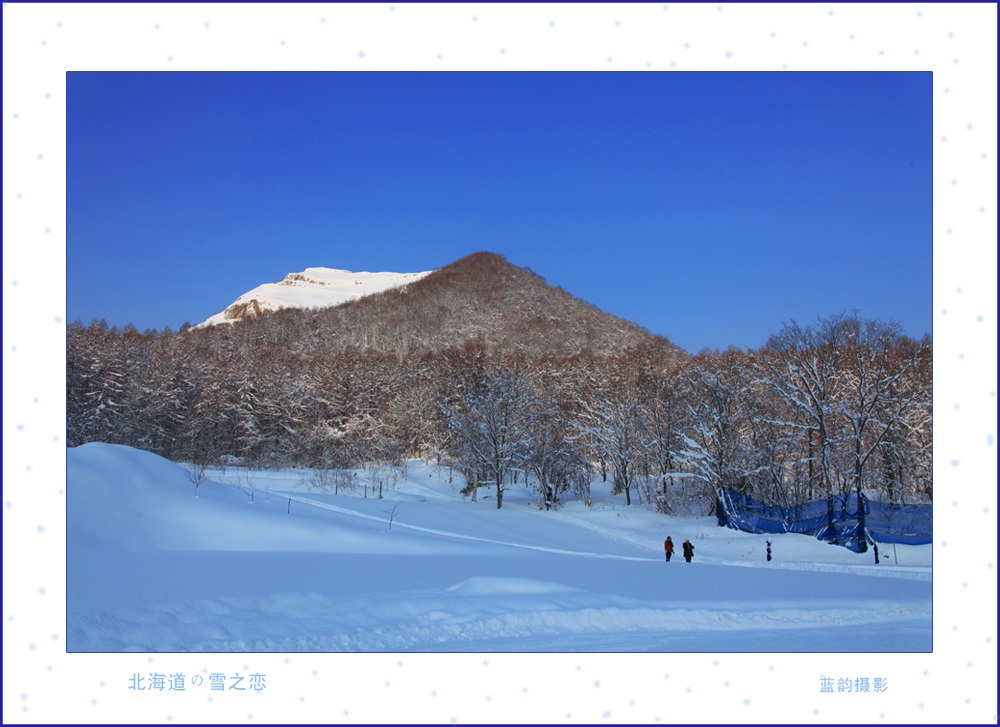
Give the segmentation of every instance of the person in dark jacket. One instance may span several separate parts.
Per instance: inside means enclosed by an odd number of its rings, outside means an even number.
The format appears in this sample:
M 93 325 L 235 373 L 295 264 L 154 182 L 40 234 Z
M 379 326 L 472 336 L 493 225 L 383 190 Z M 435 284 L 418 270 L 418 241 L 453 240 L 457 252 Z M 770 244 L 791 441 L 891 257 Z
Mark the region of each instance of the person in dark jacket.
M 686 562 L 690 562 L 693 556 L 694 548 L 693 544 L 686 538 L 682 545 L 683 549 L 683 554 Z
M 664 545 L 666 559 L 666 563 L 670 561 L 674 550 L 674 545 L 670 536 L 667 536 Z

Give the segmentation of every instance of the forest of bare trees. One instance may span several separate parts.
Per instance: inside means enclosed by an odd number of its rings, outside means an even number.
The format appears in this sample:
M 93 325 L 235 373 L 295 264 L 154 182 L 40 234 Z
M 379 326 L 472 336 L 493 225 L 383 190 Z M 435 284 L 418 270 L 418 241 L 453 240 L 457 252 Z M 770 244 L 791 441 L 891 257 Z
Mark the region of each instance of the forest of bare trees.
M 408 458 L 432 458 L 447 462 L 466 479 L 468 495 L 487 487 L 501 508 L 505 486 L 530 476 L 541 507 L 553 507 L 570 491 L 586 502 L 595 473 L 611 481 L 626 505 L 636 502 L 672 513 L 676 496 L 693 494 L 709 508 L 719 488 L 728 487 L 765 502 L 788 507 L 825 496 L 860 490 L 892 503 L 931 499 L 931 345 L 904 337 L 896 324 L 862 319 L 857 314 L 832 316 L 808 325 L 788 323 L 757 351 L 728 350 L 685 357 L 661 346 L 638 346 L 622 351 L 545 355 L 520 349 L 513 340 L 491 345 L 478 338 L 437 351 L 374 350 L 351 346 L 319 329 L 316 316 L 298 311 L 270 326 L 258 321 L 206 331 L 146 332 L 113 329 L 100 322 L 67 327 L 67 440 L 70 447 L 93 441 L 126 444 L 186 463 L 214 463 L 236 459 L 256 467 L 304 466 L 324 470 L 400 464 Z

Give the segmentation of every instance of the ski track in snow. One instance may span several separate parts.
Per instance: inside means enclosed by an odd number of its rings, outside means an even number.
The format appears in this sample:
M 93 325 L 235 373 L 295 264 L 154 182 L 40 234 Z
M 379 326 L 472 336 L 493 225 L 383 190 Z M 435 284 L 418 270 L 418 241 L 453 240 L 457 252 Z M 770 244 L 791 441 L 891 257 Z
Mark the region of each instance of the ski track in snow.
M 657 561 L 660 559 L 563 549 L 479 537 L 408 524 L 394 520 L 392 526 L 450 538 L 556 554 L 595 558 L 648 562 Z M 807 564 L 803 563 L 773 562 L 772 569 L 803 570 L 927 581 L 931 581 L 931 573 L 925 568 L 896 567 L 892 570 L 884 569 L 876 571 L 866 567 L 824 563 Z M 597 525 L 581 517 L 555 512 L 548 515 L 553 518 L 594 532 L 611 539 L 640 548 L 649 545 L 644 538 Z M 353 517 L 388 524 L 390 519 L 370 515 L 296 495 L 281 494 L 295 502 Z M 700 564 L 711 565 L 744 566 L 740 560 L 710 557 L 699 557 Z
M 509 541 L 503 541 L 462 534 L 414 525 L 410 525 L 394 520 L 393 526 L 440 536 L 462 540 L 563 555 L 637 561 L 651 561 L 656 559 L 572 550 L 526 544 Z M 319 502 L 295 495 L 285 495 L 294 502 L 298 502 L 322 509 L 362 519 L 388 524 L 390 519 L 377 517 L 340 507 Z

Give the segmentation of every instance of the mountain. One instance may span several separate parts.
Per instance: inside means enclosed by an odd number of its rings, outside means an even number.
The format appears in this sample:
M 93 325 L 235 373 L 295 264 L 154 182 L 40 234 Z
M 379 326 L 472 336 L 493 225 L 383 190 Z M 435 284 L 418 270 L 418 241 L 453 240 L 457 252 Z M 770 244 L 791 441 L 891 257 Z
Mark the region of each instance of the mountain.
M 392 287 L 334 307 L 314 310 L 287 308 L 243 321 L 248 338 L 281 342 L 299 347 L 311 339 L 329 351 L 353 350 L 418 354 L 460 348 L 472 342 L 493 353 L 520 352 L 530 357 L 547 356 L 571 356 L 583 353 L 615 356 L 639 348 L 658 349 L 665 353 L 684 355 L 679 348 L 635 324 L 602 311 L 558 287 L 547 284 L 541 276 L 492 252 L 477 252 L 437 270 L 407 278 L 408 284 Z
M 283 308 L 318 308 L 337 305 L 369 295 L 412 283 L 428 275 L 430 271 L 418 273 L 373 272 L 358 272 L 320 267 L 311 267 L 300 273 L 290 273 L 280 282 L 263 284 L 240 296 L 223 311 L 210 317 L 195 328 L 226 324 Z

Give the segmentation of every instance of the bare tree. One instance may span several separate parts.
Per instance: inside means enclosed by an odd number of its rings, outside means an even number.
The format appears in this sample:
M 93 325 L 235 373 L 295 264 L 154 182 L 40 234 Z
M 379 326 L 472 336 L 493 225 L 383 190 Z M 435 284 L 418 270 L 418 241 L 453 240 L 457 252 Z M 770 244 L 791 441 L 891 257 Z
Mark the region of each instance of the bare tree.
M 639 412 L 640 423 L 646 435 L 649 445 L 646 458 L 651 474 L 647 500 L 654 503 L 658 512 L 667 513 L 672 512 L 668 492 L 668 484 L 673 485 L 674 475 L 680 464 L 677 459 L 677 453 L 683 448 L 679 431 L 682 415 L 680 402 L 677 389 L 666 380 L 656 381 L 656 389 L 648 394 Z M 658 490 L 654 491 L 654 483 L 659 485 Z
M 749 494 L 755 489 L 756 478 L 761 470 L 746 434 L 752 412 L 749 399 L 743 395 L 742 384 L 715 362 L 707 361 L 685 375 L 687 386 L 685 399 L 687 412 L 682 428 L 683 447 L 677 454 L 677 459 L 707 485 L 713 494 L 723 488 L 730 488 Z
M 201 483 L 206 479 L 206 472 L 210 464 L 206 458 L 195 462 L 183 463 L 182 468 L 185 474 L 195 487 L 195 496 L 198 497 L 199 488 Z
M 401 505 L 399 501 L 393 503 L 391 507 L 385 511 L 389 516 L 389 530 L 391 531 L 394 520 L 396 516 L 397 512 Z
M 794 321 L 785 324 L 780 332 L 769 339 L 762 352 L 762 362 L 765 372 L 761 379 L 764 386 L 784 401 L 792 415 L 781 423 L 783 427 L 801 432 L 807 442 L 804 455 L 808 469 L 807 484 L 810 489 L 817 483 L 824 496 L 831 496 L 834 490 L 833 449 L 841 433 L 835 428 L 838 410 L 836 395 L 841 369 L 841 358 L 846 337 L 844 316 L 818 320 L 817 326 L 802 327 Z
M 567 410 L 552 406 L 546 408 L 537 419 L 531 449 L 526 464 L 528 471 L 534 475 L 537 481 L 539 509 L 551 510 L 555 507 L 562 493 L 571 488 L 579 488 L 581 481 L 586 480 L 588 497 L 592 467 L 583 459 L 582 448 L 574 438 L 572 432 L 573 428 Z
M 487 370 L 451 403 L 441 402 L 441 411 L 452 434 L 452 455 L 457 459 L 468 476 L 476 477 L 484 471 L 496 486 L 497 509 L 501 509 L 507 474 L 513 469 L 523 466 L 530 456 L 535 421 L 542 410 L 533 386 L 522 367 L 502 367 L 497 370 Z
M 649 446 L 647 435 L 641 424 L 639 412 L 640 401 L 637 394 L 624 393 L 619 396 L 610 396 L 584 408 L 585 419 L 579 425 L 580 430 L 589 439 L 600 458 L 610 463 L 614 476 L 614 491 L 625 494 L 627 506 L 631 505 L 631 494 L 633 483 L 641 467 Z
M 855 490 L 860 493 L 865 479 L 865 470 L 870 458 L 904 426 L 905 417 L 911 409 L 929 405 L 929 397 L 924 387 L 908 385 L 908 375 L 917 362 L 921 352 L 918 348 L 900 354 L 901 333 L 898 323 L 859 319 L 856 314 L 846 320 L 847 334 L 846 354 L 848 383 L 840 392 L 839 400 L 841 411 L 850 425 Z

